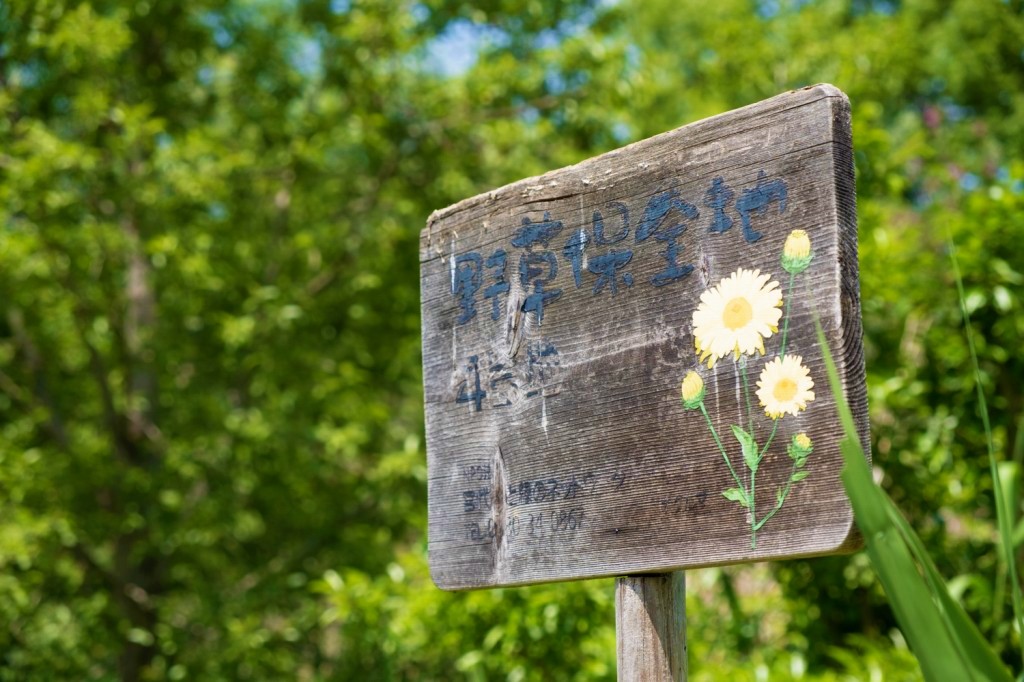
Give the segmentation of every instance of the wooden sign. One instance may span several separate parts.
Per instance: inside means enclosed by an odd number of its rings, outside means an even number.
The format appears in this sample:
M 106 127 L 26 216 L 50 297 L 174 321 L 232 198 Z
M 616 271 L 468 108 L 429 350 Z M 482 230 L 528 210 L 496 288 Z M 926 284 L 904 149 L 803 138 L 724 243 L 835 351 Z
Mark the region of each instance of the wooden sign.
M 861 339 L 852 143 L 848 99 L 835 87 L 819 85 L 707 119 L 568 167 L 471 198 L 433 214 L 421 236 L 422 327 L 429 483 L 429 556 L 433 580 L 445 590 L 534 583 L 843 552 L 858 544 L 841 480 L 840 429 L 815 332 L 815 315 L 823 326 L 866 446 L 868 431 Z

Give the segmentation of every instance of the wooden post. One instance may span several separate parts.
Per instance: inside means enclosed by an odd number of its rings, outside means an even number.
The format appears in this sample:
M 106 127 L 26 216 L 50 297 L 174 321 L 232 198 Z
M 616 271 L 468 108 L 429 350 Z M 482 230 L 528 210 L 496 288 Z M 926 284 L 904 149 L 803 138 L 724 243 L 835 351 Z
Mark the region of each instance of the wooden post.
M 616 581 L 616 623 L 618 679 L 622 682 L 684 682 L 687 678 L 687 655 L 685 601 L 685 573 L 681 571 L 667 574 L 643 575 L 619 577 Z

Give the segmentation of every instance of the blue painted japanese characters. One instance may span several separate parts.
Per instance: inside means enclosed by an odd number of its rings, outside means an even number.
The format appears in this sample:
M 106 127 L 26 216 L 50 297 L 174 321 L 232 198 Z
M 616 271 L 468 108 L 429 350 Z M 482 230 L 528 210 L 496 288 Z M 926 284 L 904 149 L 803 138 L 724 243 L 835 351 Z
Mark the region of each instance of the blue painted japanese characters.
M 480 305 L 490 312 L 490 318 L 498 321 L 513 278 L 517 278 L 524 294 L 520 309 L 542 325 L 546 311 L 562 297 L 564 290 L 558 283 L 560 263 L 568 266 L 575 289 L 589 288 L 593 295 L 615 296 L 636 284 L 628 268 L 637 263 L 635 246 L 657 242 L 661 268 L 647 280 L 651 286 L 664 287 L 685 279 L 695 267 L 686 261 L 680 240 L 688 229 L 699 227 L 716 236 L 728 232 L 736 222 L 730 213 L 738 215 L 745 243 L 755 243 L 763 234 L 754 229 L 752 218 L 764 216 L 774 205 L 780 215 L 787 210 L 787 184 L 780 178 L 768 179 L 761 170 L 754 185 L 735 192 L 722 177 L 715 177 L 702 197 L 702 205 L 710 211 L 710 219 L 701 224 L 702 211 L 673 188 L 649 196 L 635 224 L 631 224 L 631 207 L 617 200 L 591 213 L 590 228 L 566 229 L 563 221 L 546 211 L 539 221 L 524 215 L 510 242 L 513 253 L 499 247 L 487 256 L 477 251 L 451 255 L 451 291 L 458 307 L 456 325 L 464 325 L 476 318 Z
M 498 358 L 489 353 L 483 356 L 471 355 L 462 361 L 455 403 L 469 404 L 473 412 L 510 407 L 514 402 L 530 399 L 542 394 L 544 386 L 557 379 L 560 363 L 558 349 L 548 340 L 543 338 L 526 343 L 526 362 L 517 363 L 512 360 Z
M 590 521 L 585 516 L 585 502 L 610 493 L 620 493 L 627 485 L 631 475 L 626 471 L 619 469 L 608 472 L 597 472 L 585 469 L 554 476 L 540 476 L 507 482 L 501 492 L 503 506 L 516 513 L 507 514 L 503 524 L 491 517 L 494 500 L 494 485 L 490 464 L 477 464 L 460 467 L 460 481 L 468 484 L 459 492 L 463 517 L 464 538 L 472 542 L 490 541 L 499 536 L 506 542 L 535 543 L 539 541 L 562 542 L 570 539 Z M 662 506 L 666 513 L 679 514 L 685 502 L 687 513 L 699 512 L 703 507 L 705 497 L 664 500 Z M 480 514 L 490 517 L 481 520 Z

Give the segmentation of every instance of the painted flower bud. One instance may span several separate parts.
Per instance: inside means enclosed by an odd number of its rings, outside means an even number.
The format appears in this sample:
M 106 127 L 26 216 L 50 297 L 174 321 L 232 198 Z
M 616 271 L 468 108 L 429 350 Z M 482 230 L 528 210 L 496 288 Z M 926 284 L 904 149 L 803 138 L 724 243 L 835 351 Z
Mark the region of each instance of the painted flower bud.
M 793 230 L 787 238 L 783 248 L 782 263 L 783 269 L 794 275 L 803 272 L 809 265 L 813 257 L 809 238 L 805 230 Z
M 802 467 L 808 456 L 813 450 L 812 441 L 803 431 L 793 436 L 788 449 L 788 454 L 796 463 L 798 467 Z
M 810 452 L 812 449 L 812 443 L 810 439 L 805 433 L 801 432 L 793 437 L 793 445 L 799 450 L 805 452 Z
M 699 374 L 694 371 L 689 371 L 683 380 L 681 389 L 684 406 L 688 409 L 696 409 L 702 404 L 705 393 L 705 388 L 703 380 Z

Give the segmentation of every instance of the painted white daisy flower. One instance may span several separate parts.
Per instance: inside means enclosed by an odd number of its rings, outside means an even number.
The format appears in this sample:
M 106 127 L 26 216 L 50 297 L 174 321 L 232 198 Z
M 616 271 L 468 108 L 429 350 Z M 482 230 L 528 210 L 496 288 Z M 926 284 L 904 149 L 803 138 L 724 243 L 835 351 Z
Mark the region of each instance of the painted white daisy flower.
M 795 416 L 816 398 L 812 390 L 814 384 L 807 367 L 802 364 L 802 357 L 788 354 L 781 358 L 777 358 L 765 364 L 758 381 L 756 394 L 768 417 L 776 420 L 786 414 Z
M 701 362 L 707 360 L 709 369 L 719 359 L 733 352 L 738 360 L 739 354 L 765 353 L 763 340 L 778 331 L 778 323 L 781 316 L 782 295 L 779 283 L 771 280 L 771 275 L 761 275 L 759 271 L 740 268 L 701 295 L 700 304 L 693 314 L 695 345 Z

